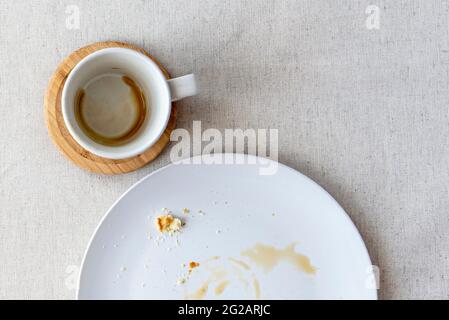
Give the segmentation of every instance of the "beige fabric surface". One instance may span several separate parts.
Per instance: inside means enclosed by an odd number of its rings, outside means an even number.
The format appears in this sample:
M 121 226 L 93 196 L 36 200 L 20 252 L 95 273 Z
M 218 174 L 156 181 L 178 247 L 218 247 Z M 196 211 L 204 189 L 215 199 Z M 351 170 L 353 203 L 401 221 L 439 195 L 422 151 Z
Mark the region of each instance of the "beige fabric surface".
M 178 127 L 191 130 L 193 120 L 201 120 L 204 128 L 279 128 L 279 160 L 309 176 L 328 190 L 350 215 L 362 234 L 374 263 L 380 267 L 380 298 L 449 298 L 449 79 L 448 2 L 437 0 L 404 1 L 363 0 L 203 1 L 124 1 L 30 1 L 0 1 L 0 298 L 33 298 L 72 299 L 75 295 L 71 279 L 94 229 L 109 206 L 138 179 L 170 163 L 168 149 L 151 164 L 132 174 L 108 177 L 84 172 L 65 159 L 54 147 L 47 135 L 43 114 L 43 99 L 48 80 L 58 63 L 73 50 L 89 43 L 104 40 L 126 41 L 141 46 L 157 57 L 174 76 L 195 72 L 201 80 L 202 90 L 198 96 L 180 102 Z M 365 9 L 374 4 L 380 9 L 379 29 L 367 29 Z M 66 28 L 68 5 L 78 6 L 80 15 L 79 29 Z

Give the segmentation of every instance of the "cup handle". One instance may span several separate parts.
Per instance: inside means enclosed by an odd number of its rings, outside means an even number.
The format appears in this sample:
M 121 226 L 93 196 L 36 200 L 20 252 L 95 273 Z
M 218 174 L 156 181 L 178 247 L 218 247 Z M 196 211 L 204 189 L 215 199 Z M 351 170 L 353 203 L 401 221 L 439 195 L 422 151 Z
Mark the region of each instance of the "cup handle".
M 171 100 L 176 101 L 184 98 L 190 96 L 196 95 L 198 91 L 197 87 L 197 83 L 194 74 L 189 74 L 183 76 L 171 79 L 168 80 L 168 84 L 170 89 L 171 95 Z

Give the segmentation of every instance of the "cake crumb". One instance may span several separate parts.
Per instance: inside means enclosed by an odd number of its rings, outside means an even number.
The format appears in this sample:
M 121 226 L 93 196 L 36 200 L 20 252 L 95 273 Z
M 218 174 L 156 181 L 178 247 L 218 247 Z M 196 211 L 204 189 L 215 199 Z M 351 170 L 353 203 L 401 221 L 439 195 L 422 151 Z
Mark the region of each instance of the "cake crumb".
M 191 261 L 189 264 L 189 270 L 193 270 L 193 269 L 198 267 L 201 265 L 197 262 Z
M 158 232 L 171 234 L 180 231 L 182 226 L 182 223 L 180 219 L 176 218 L 169 214 L 165 215 L 157 216 L 156 221 L 156 228 L 160 231 Z
M 186 279 L 184 278 L 180 278 L 177 280 L 177 284 L 180 285 L 185 284 L 186 283 Z
M 183 208 L 182 211 L 184 214 L 189 214 L 190 213 L 190 209 L 186 208 Z

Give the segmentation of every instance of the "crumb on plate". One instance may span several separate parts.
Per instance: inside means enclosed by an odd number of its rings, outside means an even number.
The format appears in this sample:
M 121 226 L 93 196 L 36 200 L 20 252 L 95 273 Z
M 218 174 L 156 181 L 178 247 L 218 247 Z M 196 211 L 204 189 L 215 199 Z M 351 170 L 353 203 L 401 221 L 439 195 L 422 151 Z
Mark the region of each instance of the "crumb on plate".
M 189 263 L 189 270 L 191 270 L 200 266 L 201 265 L 197 262 L 192 261 L 190 262 Z
M 181 231 L 182 223 L 180 219 L 176 218 L 169 214 L 166 215 L 162 215 L 157 217 L 156 220 L 156 227 L 160 233 L 172 233 Z

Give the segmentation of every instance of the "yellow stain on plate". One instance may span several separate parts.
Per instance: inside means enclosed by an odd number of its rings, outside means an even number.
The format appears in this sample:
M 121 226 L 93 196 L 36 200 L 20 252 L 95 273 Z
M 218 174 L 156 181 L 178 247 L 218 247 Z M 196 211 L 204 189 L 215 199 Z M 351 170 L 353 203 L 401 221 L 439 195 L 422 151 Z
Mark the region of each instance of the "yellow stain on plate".
M 276 265 L 282 261 L 284 261 L 293 265 L 299 270 L 308 274 L 316 274 L 316 268 L 311 264 L 310 259 L 306 256 L 295 252 L 295 247 L 296 243 L 292 243 L 283 249 L 278 249 L 272 246 L 261 244 L 256 244 L 253 248 L 245 250 L 241 254 L 251 260 L 256 265 L 262 268 L 267 273 L 271 271 Z

